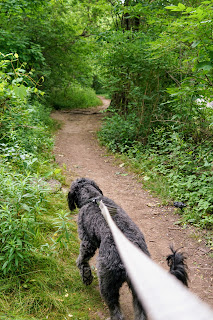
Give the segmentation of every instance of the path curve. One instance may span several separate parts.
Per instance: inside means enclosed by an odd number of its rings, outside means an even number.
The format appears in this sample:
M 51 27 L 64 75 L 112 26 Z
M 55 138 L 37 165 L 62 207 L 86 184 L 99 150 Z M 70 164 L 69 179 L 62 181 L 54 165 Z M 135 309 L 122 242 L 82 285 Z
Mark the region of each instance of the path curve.
M 56 134 L 54 151 L 56 160 L 61 166 L 65 164 L 67 169 L 67 180 L 69 184 L 75 179 L 79 177 L 87 177 L 96 181 L 106 196 L 111 198 L 124 208 L 130 216 L 143 232 L 150 252 L 153 260 L 168 270 L 165 260 L 166 255 L 169 253 L 168 245 L 173 244 L 176 249 L 182 247 L 187 257 L 187 262 L 189 270 L 190 284 L 190 289 L 204 301 L 213 307 L 213 259 L 209 257 L 209 250 L 205 245 L 200 233 L 194 228 L 190 226 L 184 229 L 174 223 L 178 220 L 178 216 L 174 214 L 174 209 L 170 207 L 161 206 L 159 199 L 153 197 L 147 192 L 142 189 L 142 184 L 137 181 L 137 177 L 125 170 L 125 165 L 107 154 L 106 150 L 98 145 L 96 137 L 96 131 L 100 128 L 102 119 L 104 115 L 101 111 L 109 106 L 110 101 L 101 97 L 103 105 L 97 108 L 73 110 L 54 111 L 51 116 L 62 123 L 62 127 Z M 123 287 L 121 293 L 121 306 L 128 320 L 133 320 L 131 301 L 131 296 L 127 287 Z

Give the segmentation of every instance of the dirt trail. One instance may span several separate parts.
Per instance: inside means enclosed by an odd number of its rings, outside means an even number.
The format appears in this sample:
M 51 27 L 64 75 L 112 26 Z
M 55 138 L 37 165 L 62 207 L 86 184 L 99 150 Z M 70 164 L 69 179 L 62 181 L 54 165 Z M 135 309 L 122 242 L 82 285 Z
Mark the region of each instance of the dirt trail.
M 165 258 L 169 252 L 168 245 L 173 244 L 175 248 L 183 247 L 183 250 L 187 256 L 187 262 L 189 270 L 190 284 L 190 289 L 195 293 L 204 301 L 213 307 L 213 260 L 208 256 L 209 250 L 205 245 L 200 234 L 192 227 L 188 227 L 184 229 L 174 223 L 178 220 L 178 216 L 174 214 L 174 208 L 170 207 L 160 206 L 160 200 L 153 197 L 147 192 L 142 189 L 142 185 L 137 181 L 137 177 L 129 173 L 125 169 L 125 165 L 117 163 L 112 156 L 107 156 L 106 150 L 99 146 L 95 137 L 95 133 L 100 126 L 103 115 L 100 111 L 109 105 L 109 100 L 102 98 L 103 106 L 86 110 L 55 111 L 52 115 L 53 118 L 62 122 L 62 126 L 56 135 L 55 150 L 56 161 L 61 165 L 65 164 L 67 168 L 67 181 L 70 183 L 78 177 L 88 177 L 96 181 L 106 196 L 111 198 L 124 208 L 143 232 L 150 252 L 153 260 L 167 269 Z M 121 294 L 121 306 L 128 320 L 133 320 L 131 302 L 131 296 L 127 287 L 123 287 Z

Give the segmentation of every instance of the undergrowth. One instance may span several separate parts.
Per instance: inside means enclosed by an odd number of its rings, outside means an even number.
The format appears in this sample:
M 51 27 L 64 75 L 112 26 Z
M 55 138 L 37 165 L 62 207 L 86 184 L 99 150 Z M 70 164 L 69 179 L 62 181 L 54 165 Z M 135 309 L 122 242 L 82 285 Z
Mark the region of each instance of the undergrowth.
M 57 194 L 47 195 L 46 198 L 47 203 L 46 208 L 46 212 L 39 216 L 37 220 L 39 227 L 34 242 L 34 247 L 29 257 L 29 261 L 25 261 L 23 268 L 0 278 L 1 289 L 0 290 L 0 317 L 8 319 L 50 319 L 54 320 L 67 319 L 99 319 L 97 311 L 103 307 L 99 292 L 97 289 L 98 284 L 96 276 L 93 283 L 89 288 L 83 285 L 75 262 L 77 257 L 79 244 L 75 220 L 75 216 L 72 217 L 68 216 L 66 201 L 66 197 L 60 191 Z
M 53 320 L 68 319 L 99 319 L 97 312 L 103 306 L 97 286 L 97 278 L 88 289 L 83 285 L 75 262 L 78 254 L 79 244 L 75 219 L 68 211 L 66 196 L 59 190 L 53 192 L 48 182 L 50 178 L 64 183 L 65 179 L 54 160 L 52 153 L 53 142 L 52 135 L 55 124 L 50 118 L 50 109 L 39 103 L 37 95 L 43 95 L 36 87 L 30 74 L 25 71 L 24 65 L 19 66 L 18 55 L 1 56 L 0 67 L 1 84 L 0 89 L 0 182 L 1 186 L 0 191 L 0 319 L 49 319 Z
M 67 319 L 99 319 L 97 311 L 103 307 L 99 292 L 97 289 L 98 283 L 96 277 L 91 287 L 85 287 L 82 283 L 75 261 L 78 253 L 78 248 L 79 244 L 76 224 L 73 218 L 68 215 L 65 195 L 60 192 L 56 194 L 46 195 L 46 212 L 38 216 L 37 223 L 39 226 L 30 255 L 28 255 L 29 261 L 25 260 L 22 269 L 11 272 L 1 276 L 0 281 L 1 286 L 0 293 L 0 317 L 7 319 L 50 319 L 54 320 Z
M 137 141 L 137 121 L 132 114 L 125 118 L 116 114 L 111 117 L 107 118 L 101 130 L 98 134 L 100 141 L 105 145 L 113 152 L 118 152 L 124 154 L 128 159 L 128 161 L 134 169 L 143 180 L 143 183 L 146 188 L 153 191 L 169 201 L 183 201 L 187 206 L 183 211 L 179 210 L 183 221 L 193 224 L 202 228 L 207 228 L 211 229 L 213 225 L 213 176 L 212 165 L 213 161 L 212 144 L 212 139 L 203 140 L 197 144 L 192 140 L 185 140 L 184 136 L 174 130 L 170 130 L 167 126 L 156 129 L 149 136 L 147 144 Z
M 95 92 L 92 88 L 82 88 L 81 86 L 77 85 L 72 85 L 67 88 L 63 89 L 57 88 L 52 89 L 52 90 L 49 102 L 56 109 L 62 109 L 66 108 L 69 109 L 86 108 L 93 107 L 101 105 L 101 101 L 97 96 Z

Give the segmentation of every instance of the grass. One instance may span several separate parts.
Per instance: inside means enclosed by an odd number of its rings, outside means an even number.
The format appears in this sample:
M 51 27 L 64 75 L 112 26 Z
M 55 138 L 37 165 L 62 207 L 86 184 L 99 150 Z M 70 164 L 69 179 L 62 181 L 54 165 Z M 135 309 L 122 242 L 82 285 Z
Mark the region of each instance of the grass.
M 97 289 L 98 283 L 97 276 L 89 287 L 85 287 L 82 282 L 75 262 L 78 254 L 79 243 L 75 219 L 75 215 L 67 216 L 67 209 L 66 198 L 64 194 L 60 192 L 51 196 L 48 210 L 44 217 L 40 216 L 39 221 L 42 225 L 39 236 L 39 241 L 43 243 L 43 253 L 36 249 L 30 260 L 30 263 L 25 266 L 23 271 L 18 274 L 0 278 L 0 315 L 1 319 L 48 319 L 52 320 L 77 319 L 100 319 L 98 311 L 104 312 L 104 306 Z M 57 213 L 60 212 L 60 216 L 65 218 L 66 224 L 66 229 L 69 234 L 68 240 L 63 233 L 64 229 L 58 229 L 61 222 Z M 63 237 L 59 240 L 61 234 Z
M 52 106 L 57 109 L 76 109 L 94 107 L 98 106 L 102 104 L 101 100 L 98 98 L 95 92 L 92 88 L 83 88 L 78 85 L 77 86 L 73 86 L 63 90 L 56 88 L 53 89 L 50 96 L 50 101 L 49 101 Z

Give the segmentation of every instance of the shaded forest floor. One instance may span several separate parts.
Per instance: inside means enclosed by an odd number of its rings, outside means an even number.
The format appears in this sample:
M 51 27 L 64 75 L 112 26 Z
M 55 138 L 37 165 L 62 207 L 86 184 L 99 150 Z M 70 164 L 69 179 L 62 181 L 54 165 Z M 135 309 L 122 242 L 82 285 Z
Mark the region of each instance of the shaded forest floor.
M 96 181 L 102 190 L 105 196 L 110 197 L 125 209 L 132 219 L 140 228 L 143 232 L 150 252 L 153 260 L 168 270 L 165 259 L 169 251 L 169 245 L 173 244 L 176 249 L 180 247 L 187 257 L 187 262 L 189 270 L 190 285 L 190 290 L 211 306 L 213 307 L 213 260 L 209 255 L 210 249 L 205 246 L 205 242 L 202 236 L 202 232 L 190 226 L 184 228 L 177 224 L 178 216 L 174 211 L 173 207 L 161 205 L 161 201 L 142 189 L 142 184 L 138 181 L 137 176 L 131 173 L 126 169 L 125 164 L 107 153 L 105 149 L 100 147 L 96 138 L 96 131 L 100 128 L 103 115 L 100 111 L 108 107 L 110 101 L 101 97 L 103 102 L 103 106 L 95 108 L 76 110 L 71 110 L 55 111 L 51 116 L 62 124 L 61 129 L 56 133 L 55 152 L 56 160 L 62 166 L 66 166 L 66 177 L 69 184 L 75 179 L 79 177 L 88 177 Z M 127 319 L 133 319 L 131 303 L 131 294 L 125 285 L 121 291 L 121 306 Z M 90 263 L 95 266 L 95 259 Z

